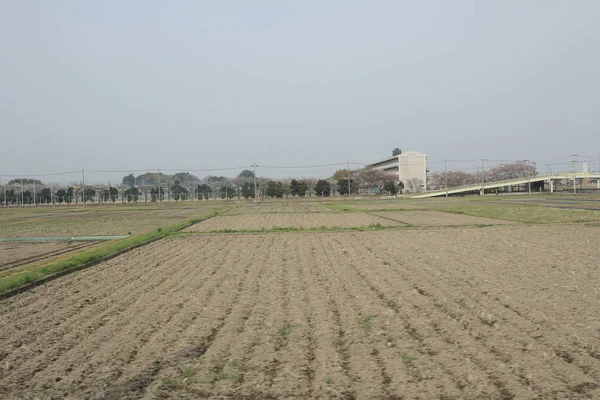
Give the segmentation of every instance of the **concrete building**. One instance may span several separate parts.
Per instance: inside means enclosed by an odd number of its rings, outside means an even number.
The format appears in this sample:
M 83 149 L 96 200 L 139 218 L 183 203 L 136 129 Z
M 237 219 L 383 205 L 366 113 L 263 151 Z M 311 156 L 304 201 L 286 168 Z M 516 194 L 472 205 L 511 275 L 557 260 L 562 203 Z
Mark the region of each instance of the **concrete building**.
M 427 191 L 427 161 L 428 155 L 417 151 L 409 151 L 404 153 L 397 148 L 393 150 L 392 157 L 386 158 L 375 163 L 366 166 L 366 167 L 393 173 L 398 175 L 398 180 L 403 183 L 406 191 L 410 191 L 408 181 L 414 178 L 420 179 L 420 191 Z

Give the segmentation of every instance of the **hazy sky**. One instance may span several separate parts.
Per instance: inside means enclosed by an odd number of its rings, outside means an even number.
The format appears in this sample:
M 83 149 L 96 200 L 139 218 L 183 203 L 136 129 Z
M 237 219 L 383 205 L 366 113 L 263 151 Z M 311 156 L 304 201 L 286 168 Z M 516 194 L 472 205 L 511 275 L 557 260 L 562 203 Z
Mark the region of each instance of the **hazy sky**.
M 572 153 L 596 160 L 600 151 L 600 0 L 547 1 L 254 1 L 34 1 L 0 0 L 0 102 L 1 174 L 26 174 L 74 170 L 123 170 L 152 168 L 199 169 L 251 165 L 309 165 L 351 161 L 372 162 L 391 154 L 392 146 L 426 152 L 432 162 L 448 159 L 533 159 L 540 164 L 567 161 Z M 270 175 L 325 175 L 336 168 L 305 170 L 270 170 Z

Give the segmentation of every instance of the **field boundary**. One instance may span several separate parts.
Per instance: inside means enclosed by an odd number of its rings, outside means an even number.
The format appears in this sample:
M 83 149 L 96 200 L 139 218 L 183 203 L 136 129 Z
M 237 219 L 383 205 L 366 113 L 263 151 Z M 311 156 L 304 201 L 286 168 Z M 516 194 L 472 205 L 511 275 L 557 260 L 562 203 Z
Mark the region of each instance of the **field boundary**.
M 109 243 L 105 246 L 74 255 L 66 259 L 53 262 L 48 264 L 31 267 L 16 274 L 6 275 L 0 279 L 0 301 L 4 300 L 71 273 L 85 269 L 116 257 L 130 251 L 157 241 L 175 233 L 179 233 L 183 229 L 198 223 L 218 216 L 232 209 L 228 207 L 227 209 L 214 211 L 170 226 L 166 228 L 159 228 L 151 232 L 142 234 L 115 242 Z M 96 253 L 108 252 L 94 259 Z M 134 241 L 129 246 L 126 241 Z M 144 240 L 138 243 L 134 243 L 139 240 Z

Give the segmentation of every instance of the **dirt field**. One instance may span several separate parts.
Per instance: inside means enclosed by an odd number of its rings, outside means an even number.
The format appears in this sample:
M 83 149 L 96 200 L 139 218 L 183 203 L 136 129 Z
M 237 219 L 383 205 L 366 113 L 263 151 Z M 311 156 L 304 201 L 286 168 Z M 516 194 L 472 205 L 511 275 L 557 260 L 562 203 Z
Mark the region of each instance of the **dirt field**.
M 137 209 L 128 210 L 125 206 L 120 208 L 83 211 L 79 210 L 68 211 L 60 210 L 56 212 L 49 211 L 32 213 L 25 213 L 30 210 L 4 210 L 5 213 L 12 212 L 0 220 L 0 237 L 40 237 L 100 235 L 121 235 L 142 233 L 173 224 L 199 214 L 215 210 L 215 205 L 206 203 L 199 203 L 194 207 L 187 208 L 171 207 L 166 205 L 159 209 L 155 208 Z
M 87 247 L 98 242 L 2 242 L 0 245 L 0 271 L 9 269 L 26 264 Z
M 277 228 L 287 228 L 291 227 L 301 229 L 322 228 L 320 227 L 329 228 L 337 227 L 341 228 L 358 227 L 364 227 L 376 224 L 384 226 L 400 226 L 404 224 L 364 213 L 309 213 L 303 214 L 297 213 L 277 214 L 252 214 L 219 216 L 192 226 L 184 230 L 187 232 L 203 232 L 229 230 L 263 230 Z
M 314 201 L 306 201 L 294 200 L 290 201 L 282 200 L 276 200 L 268 202 L 261 202 L 253 203 L 251 200 L 242 207 L 236 209 L 231 212 L 232 215 L 239 214 L 244 214 L 251 213 L 255 214 L 270 213 L 296 213 L 331 212 L 331 210 L 323 206 L 323 203 Z
M 597 261 L 600 238 L 600 227 L 555 224 L 542 226 L 511 225 L 482 228 L 467 227 L 367 232 L 302 233 L 274 233 L 263 235 L 224 235 L 180 237 L 162 240 L 0 302 L 0 398 L 89 398 L 100 399 L 169 398 L 307 399 L 311 398 L 384 399 L 505 399 L 514 398 L 565 399 L 600 398 L 600 313 L 600 265 Z
M 385 218 L 407 224 L 421 226 L 445 226 L 468 225 L 508 224 L 512 222 L 501 220 L 463 215 L 447 213 L 436 211 L 401 211 L 397 212 L 389 211 L 384 212 L 376 212 L 372 214 Z

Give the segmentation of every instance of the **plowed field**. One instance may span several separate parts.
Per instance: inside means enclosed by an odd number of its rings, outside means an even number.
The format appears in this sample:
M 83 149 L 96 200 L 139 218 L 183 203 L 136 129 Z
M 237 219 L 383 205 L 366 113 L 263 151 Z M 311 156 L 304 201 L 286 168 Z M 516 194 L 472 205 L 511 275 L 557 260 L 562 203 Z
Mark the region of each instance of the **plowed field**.
M 216 217 L 202 222 L 185 229 L 188 232 L 203 232 L 229 230 L 264 230 L 276 228 L 288 228 L 290 227 L 302 229 L 339 227 L 339 228 L 362 227 L 377 224 L 384 226 L 400 226 L 405 225 L 400 222 L 394 221 L 376 216 L 362 213 L 307 213 L 305 214 L 295 213 L 289 214 L 265 214 L 259 215 L 255 214 L 223 216 Z
M 103 399 L 168 398 L 308 399 L 312 398 L 497 399 L 518 398 L 563 399 L 600 398 L 600 312 L 600 265 L 597 261 L 600 228 L 571 225 L 528 226 L 512 225 L 481 228 L 459 228 L 320 233 L 276 233 L 252 235 L 186 236 L 162 240 L 0 302 L 0 398 L 86 398 Z
M 445 226 L 468 225 L 510 224 L 511 222 L 502 220 L 464 215 L 454 214 L 435 211 L 387 211 L 383 212 L 376 212 L 372 214 L 406 224 L 421 226 Z

